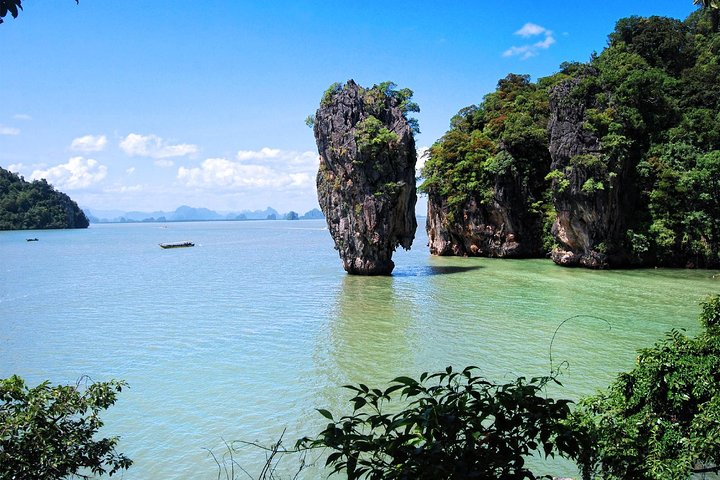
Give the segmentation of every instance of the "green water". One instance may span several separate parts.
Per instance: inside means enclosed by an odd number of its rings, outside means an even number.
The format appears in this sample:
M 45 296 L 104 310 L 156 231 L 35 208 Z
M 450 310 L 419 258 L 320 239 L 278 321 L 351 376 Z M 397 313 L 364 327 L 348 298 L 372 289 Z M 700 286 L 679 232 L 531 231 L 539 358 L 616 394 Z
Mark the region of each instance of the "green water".
M 496 381 L 546 374 L 550 369 L 550 340 L 555 367 L 566 361 L 561 379 L 565 387 L 550 393 L 574 399 L 608 385 L 618 372 L 632 367 L 637 349 L 651 344 L 672 327 L 697 332 L 698 302 L 709 293 L 720 293 L 717 271 L 664 270 L 598 271 L 559 268 L 546 260 L 515 260 L 439 258 L 429 256 L 421 230 L 411 252 L 397 251 L 393 277 L 352 277 L 345 274 L 322 221 L 94 225 L 89 230 L 32 232 L 40 241 L 27 243 L 23 232 L 0 232 L 0 378 L 16 372 L 31 381 L 73 382 L 83 374 L 99 380 L 122 378 L 131 384 L 107 414 L 107 432 L 121 435 L 121 449 L 136 461 L 124 479 L 217 479 L 217 468 L 207 449 L 222 454 L 224 441 L 239 439 L 272 443 L 284 432 L 288 441 L 320 431 L 325 422 L 315 408 L 347 413 L 349 405 L 342 384 L 362 382 L 383 387 L 390 378 L 453 366 L 477 365 L 483 374 Z M 245 448 L 236 459 L 254 473 L 264 454 Z M 194 240 L 195 248 L 162 251 L 157 243 Z M 547 467 L 554 474 L 575 475 L 572 465 L 554 464 Z M 304 479 L 323 475 L 310 469 Z

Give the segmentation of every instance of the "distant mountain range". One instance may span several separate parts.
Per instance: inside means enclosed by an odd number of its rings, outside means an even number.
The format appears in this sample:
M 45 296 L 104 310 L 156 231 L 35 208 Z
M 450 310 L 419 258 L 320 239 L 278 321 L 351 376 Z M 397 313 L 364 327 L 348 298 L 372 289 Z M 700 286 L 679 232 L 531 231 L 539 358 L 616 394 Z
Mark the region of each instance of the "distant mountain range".
M 160 211 L 148 212 L 133 211 L 127 212 L 112 210 L 92 210 L 88 208 L 82 208 L 90 223 L 122 223 L 145 222 L 162 222 L 232 220 L 238 221 L 247 220 L 287 220 L 324 219 L 322 212 L 316 208 L 301 215 L 293 211 L 282 214 L 270 207 L 263 210 L 232 212 L 222 214 L 206 208 L 197 208 L 186 206 L 180 206 L 175 211 L 169 212 Z

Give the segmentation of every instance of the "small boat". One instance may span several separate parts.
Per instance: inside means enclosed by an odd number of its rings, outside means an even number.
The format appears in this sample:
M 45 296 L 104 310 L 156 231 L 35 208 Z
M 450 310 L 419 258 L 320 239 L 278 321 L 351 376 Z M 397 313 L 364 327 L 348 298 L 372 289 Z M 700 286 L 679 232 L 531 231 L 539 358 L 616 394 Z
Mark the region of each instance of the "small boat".
M 26 241 L 29 242 L 35 242 L 39 241 L 38 238 L 27 238 Z
M 159 244 L 160 247 L 164 249 L 192 247 L 196 245 L 192 242 L 188 241 L 183 241 L 185 242 L 163 243 Z

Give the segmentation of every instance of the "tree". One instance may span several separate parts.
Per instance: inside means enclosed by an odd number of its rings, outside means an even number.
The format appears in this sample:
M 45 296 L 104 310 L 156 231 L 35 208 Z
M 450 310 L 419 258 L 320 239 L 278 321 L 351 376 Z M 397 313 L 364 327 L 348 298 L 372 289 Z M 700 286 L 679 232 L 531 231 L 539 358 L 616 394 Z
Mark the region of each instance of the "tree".
M 90 223 L 84 213 L 72 199 L 65 194 L 56 190 L 44 179 L 27 182 L 21 177 L 0 167 L 0 230 L 78 228 L 87 228 Z
M 702 305 L 701 322 L 703 330 L 697 337 L 690 338 L 675 329 L 652 347 L 640 351 L 635 368 L 629 372 L 621 374 L 613 385 L 605 392 L 582 400 L 573 415 L 571 423 L 578 432 L 594 440 L 582 454 L 580 463 L 586 479 L 597 473 L 603 479 L 670 480 L 685 480 L 695 473 L 720 472 L 720 294 L 707 299 Z
M 130 466 L 133 462 L 123 454 L 116 451 L 118 437 L 104 438 L 97 440 L 93 438 L 104 424 L 98 414 L 114 404 L 118 393 L 127 385 L 123 381 L 91 382 L 86 376 L 75 385 L 62 385 L 52 386 L 46 381 L 33 388 L 27 387 L 23 379 L 15 375 L 0 382 L 0 479 L 61 479 L 73 475 L 83 478 L 90 478 L 87 472 L 97 475 L 107 473 L 111 475 Z
M 298 448 L 326 448 L 331 450 L 326 463 L 334 468 L 332 473 L 345 472 L 348 479 L 538 479 L 525 465 L 525 459 L 532 454 L 548 456 L 560 455 L 573 458 L 579 450 L 578 439 L 564 422 L 570 413 L 570 400 L 555 400 L 546 396 L 544 390 L 547 382 L 556 382 L 554 377 L 535 378 L 528 381 L 522 377 L 509 384 L 494 384 L 474 374 L 477 367 L 468 367 L 459 372 L 449 367 L 444 371 L 432 374 L 423 373 L 418 381 L 408 377 L 397 377 L 385 391 L 361 385 L 344 387 L 354 392 L 355 397 L 350 400 L 354 407 L 353 413 L 337 419 L 327 410 L 318 411 L 331 422 L 315 439 L 304 438 L 298 442 Z M 405 408 L 394 414 L 386 413 L 384 407 L 391 402 L 395 391 L 408 403 Z
M 9 11 L 13 18 L 17 18 L 19 11 L 23 10 L 22 6 L 21 4 L 22 0 L 0 0 L 0 24 L 2 24 L 4 20 L 3 19 Z M 80 0 L 75 0 L 78 5 Z
M 720 31 L 720 0 L 695 0 L 692 2 L 696 5 L 702 5 L 702 8 L 710 11 L 712 26 L 712 30 L 716 32 Z
M 0 25 L 4 21 L 3 19 L 9 11 L 13 18 L 17 18 L 20 9 L 22 10 L 21 0 L 0 0 Z

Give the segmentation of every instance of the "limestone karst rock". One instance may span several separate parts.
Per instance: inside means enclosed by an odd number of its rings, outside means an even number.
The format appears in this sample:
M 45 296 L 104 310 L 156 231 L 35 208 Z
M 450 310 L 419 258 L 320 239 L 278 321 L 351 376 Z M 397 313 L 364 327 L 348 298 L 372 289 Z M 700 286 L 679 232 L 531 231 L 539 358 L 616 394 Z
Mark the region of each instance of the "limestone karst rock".
M 317 179 L 318 200 L 345 270 L 350 274 L 389 275 L 395 266 L 391 256 L 398 245 L 409 250 L 413 241 L 417 225 L 415 214 L 416 195 L 415 176 L 416 154 L 413 125 L 405 115 L 417 107 L 408 100 L 413 93 L 408 90 L 395 91 L 389 83 L 366 89 L 349 80 L 344 86 L 335 84 L 326 92 L 314 117 L 314 133 L 320 157 L 320 164 Z
M 424 181 L 421 188 L 428 196 L 427 228 L 431 253 L 437 255 L 454 255 L 510 258 L 537 257 L 544 255 L 543 216 L 542 205 L 547 184 L 544 178 L 549 169 L 551 159 L 547 147 L 547 131 L 548 105 L 546 91 L 531 82 L 529 76 L 511 74 L 499 81 L 497 91 L 486 96 L 482 104 L 463 108 L 450 121 L 451 128 L 429 150 L 423 173 Z
M 472 256 L 508 258 L 542 257 L 542 218 L 540 214 L 530 209 L 528 204 L 534 197 L 534 185 L 530 185 L 518 175 L 503 173 L 496 176 L 491 200 L 481 203 L 477 197 L 470 197 L 462 206 L 459 212 L 453 212 L 446 199 L 442 195 L 432 192 L 428 192 L 428 212 L 426 226 L 431 254 L 436 255 Z M 511 155 L 505 150 L 504 155 Z
M 624 239 L 627 229 L 627 217 L 635 204 L 632 187 L 634 166 L 629 159 L 615 158 L 602 148 L 600 139 L 585 127 L 587 123 L 587 110 L 597 108 L 593 100 L 599 92 L 582 89 L 583 76 L 560 84 L 553 88 L 550 95 L 551 115 L 549 125 L 550 140 L 549 149 L 552 159 L 551 170 L 554 174 L 553 187 L 553 201 L 557 216 L 552 228 L 552 233 L 558 245 L 551 253 L 552 260 L 559 265 L 598 268 L 627 265 L 632 261 L 624 250 Z M 585 75 L 597 75 L 596 71 L 589 69 Z

